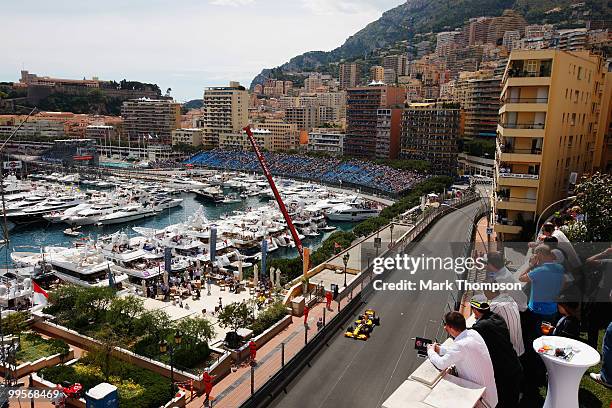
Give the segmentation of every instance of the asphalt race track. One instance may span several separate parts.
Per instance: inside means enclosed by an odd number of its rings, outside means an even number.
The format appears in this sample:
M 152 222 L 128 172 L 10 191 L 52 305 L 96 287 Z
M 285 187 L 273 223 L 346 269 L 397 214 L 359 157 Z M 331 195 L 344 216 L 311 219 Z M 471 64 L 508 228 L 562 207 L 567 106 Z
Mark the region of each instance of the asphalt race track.
M 375 310 L 381 318 L 381 326 L 376 327 L 370 339 L 364 342 L 343 337 L 344 330 L 339 332 L 286 389 L 286 394 L 282 393 L 271 403 L 270 407 L 289 408 L 297 407 L 320 408 L 379 408 L 386 398 L 424 361 L 417 356 L 413 348 L 415 336 L 423 336 L 425 330 L 428 338 L 438 337 L 444 339 L 440 321 L 453 300 L 446 291 L 417 291 L 411 292 L 397 291 L 375 291 L 367 300 L 367 307 Z M 455 256 L 460 255 L 459 245 L 450 243 L 464 242 L 470 222 L 465 214 L 455 211 L 440 219 L 430 230 L 416 247 L 410 250 L 410 255 L 416 255 Z M 416 274 L 412 278 L 404 271 L 393 270 L 388 276 L 385 282 L 397 282 L 403 279 L 420 280 L 425 276 Z M 433 271 L 431 276 L 440 280 L 449 276 L 444 271 Z M 465 213 L 472 213 L 481 203 L 477 202 L 463 208 Z M 366 309 L 366 304 L 360 310 Z

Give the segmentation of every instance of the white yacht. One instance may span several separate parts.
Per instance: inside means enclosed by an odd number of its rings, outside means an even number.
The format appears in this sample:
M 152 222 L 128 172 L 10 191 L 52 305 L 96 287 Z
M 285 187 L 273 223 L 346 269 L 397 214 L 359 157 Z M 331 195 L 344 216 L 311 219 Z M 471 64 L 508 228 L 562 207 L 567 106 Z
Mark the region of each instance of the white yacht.
M 84 196 L 81 194 L 72 196 L 67 195 L 48 199 L 28 208 L 24 208 L 20 211 L 9 213 L 6 215 L 14 222 L 27 222 L 34 221 L 41 218 L 45 215 L 76 206 L 84 202 Z
M 97 286 L 99 287 L 110 286 L 109 277 L 112 273 L 112 280 L 115 285 L 120 284 L 127 279 L 127 274 L 112 272 L 112 263 L 105 259 L 99 249 L 89 245 L 79 247 L 68 248 L 60 247 L 49 247 L 45 248 L 46 260 L 52 265 L 55 275 L 60 279 L 64 281 L 82 286 Z
M 161 197 L 163 198 L 158 198 L 153 200 L 153 205 L 158 211 L 161 210 L 173 208 L 179 206 L 181 206 L 183 202 L 183 198 L 179 198 Z
M 63 221 L 71 225 L 81 226 L 82 225 L 90 225 L 98 223 L 101 217 L 113 213 L 117 207 L 117 204 L 108 202 L 110 203 L 101 203 L 91 204 L 90 206 L 64 218 Z
M 136 220 L 156 215 L 158 213 L 152 207 L 144 206 L 140 204 L 130 204 L 116 211 L 106 215 L 101 216 L 98 221 L 98 224 L 103 225 L 117 224 Z
M 212 201 L 216 203 L 219 203 L 223 201 L 223 190 L 218 186 L 210 187 L 202 189 L 196 189 L 192 190 L 195 194 L 207 200 Z
M 332 207 L 326 215 L 329 220 L 336 221 L 352 221 L 350 222 L 362 221 L 379 215 L 380 210 L 376 208 L 369 208 L 365 206 L 350 204 L 339 204 L 339 205 Z

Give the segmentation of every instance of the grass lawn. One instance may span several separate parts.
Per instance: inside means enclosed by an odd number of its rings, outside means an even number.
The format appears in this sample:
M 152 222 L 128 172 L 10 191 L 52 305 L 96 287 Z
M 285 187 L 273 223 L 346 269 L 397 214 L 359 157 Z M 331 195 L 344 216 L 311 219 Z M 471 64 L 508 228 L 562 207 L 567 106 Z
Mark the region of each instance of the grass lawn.
M 44 339 L 40 335 L 33 333 L 25 333 L 20 338 L 20 348 L 16 354 L 16 358 L 18 363 L 30 362 L 62 352 L 61 347 L 66 344 L 60 340 Z M 67 345 L 65 350 L 67 353 Z
M 590 372 L 599 373 L 601 369 L 601 363 L 590 368 L 583 377 L 580 385 L 579 394 L 579 408 L 607 408 L 612 407 L 612 390 L 609 389 L 597 383 L 590 378 L 589 374 Z M 602 348 L 603 337 L 605 330 L 601 330 L 599 334 L 598 346 L 597 350 L 601 352 Z M 546 396 L 547 387 L 542 387 L 540 390 L 542 397 Z

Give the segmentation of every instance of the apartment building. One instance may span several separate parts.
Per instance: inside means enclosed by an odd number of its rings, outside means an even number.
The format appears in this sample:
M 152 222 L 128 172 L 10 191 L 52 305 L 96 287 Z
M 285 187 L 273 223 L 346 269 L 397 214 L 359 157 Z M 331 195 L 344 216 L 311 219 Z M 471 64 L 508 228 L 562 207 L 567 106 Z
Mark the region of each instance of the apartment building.
M 294 107 L 290 107 L 285 110 L 285 120 L 287 123 L 296 125 L 298 130 L 304 130 L 308 131 L 314 127 L 319 126 L 318 113 L 318 106 L 296 106 Z
M 385 159 L 397 159 L 399 155 L 400 147 L 401 123 L 403 108 L 382 108 L 377 110 L 376 137 L 376 141 L 375 154 L 376 158 Z
M 456 99 L 461 105 L 464 111 L 464 137 L 469 139 L 478 138 L 487 138 L 492 141 L 496 136 L 498 113 L 500 105 L 499 101 L 501 89 L 501 77 L 496 77 L 491 69 L 472 72 L 465 72 L 461 73 L 456 83 Z
M 408 71 L 408 60 L 407 55 L 401 54 L 397 55 L 391 55 L 383 57 L 382 65 L 384 69 L 389 70 L 393 70 L 395 77 L 406 75 Z M 394 78 L 393 82 L 395 82 L 395 78 Z
M 339 65 L 339 89 L 344 90 L 354 87 L 358 85 L 360 81 L 360 66 L 356 63 L 343 63 Z
M 385 71 L 384 67 L 376 65 L 377 66 L 372 66 L 370 69 L 370 80 L 374 82 L 384 82 Z
M 379 108 L 386 108 L 404 104 L 406 96 L 406 92 L 404 88 L 395 87 L 383 85 L 372 85 L 370 86 L 352 88 L 347 90 L 347 130 L 344 145 L 345 154 L 357 157 L 371 158 L 376 156 L 377 130 L 378 112 Z
M 283 151 L 295 149 L 298 143 L 298 139 L 299 135 L 297 125 L 286 123 L 281 120 L 268 119 L 263 122 L 254 123 L 255 128 L 270 131 L 270 140 L 267 148 L 271 151 Z
M 319 87 L 320 89 L 323 85 L 323 81 L 320 74 L 311 74 L 309 77 L 304 80 L 304 88 L 305 92 L 312 93 L 316 92 Z
M 210 87 L 205 89 L 203 99 L 202 116 L 196 122 L 196 127 L 202 130 L 202 145 L 207 148 L 219 146 L 219 135 L 222 133 L 234 133 L 239 131 L 248 124 L 248 110 L 249 98 L 248 91 L 237 82 L 231 81 L 227 87 Z
M 606 123 L 608 112 L 605 105 L 611 98 L 611 87 L 605 83 L 610 77 L 606 72 L 603 59 L 586 51 L 570 52 L 550 50 L 514 50 L 511 54 L 502 82 L 502 103 L 497 131 L 497 145 L 494 187 L 495 229 L 501 239 L 516 239 L 529 221 L 534 221 L 552 203 L 568 195 L 569 183 L 574 173 L 578 178 L 583 174 L 592 172 L 594 168 L 602 166 L 602 155 Z
M 343 155 L 344 139 L 345 135 L 340 129 L 326 128 L 316 128 L 309 132 L 307 150 L 313 152 L 317 152 L 324 153 L 335 156 L 339 156 Z
M 218 137 L 220 149 L 235 150 L 252 151 L 252 146 L 250 141 L 244 130 L 241 130 L 236 132 L 222 133 Z M 262 149 L 271 150 L 271 133 L 269 130 L 255 128 L 251 129 L 254 138 L 258 146 Z
M 401 137 L 401 146 L 400 157 L 406 159 L 426 160 L 430 163 L 432 173 L 437 174 L 456 174 L 457 168 L 458 141 L 462 131 L 462 119 L 461 110 L 458 104 L 451 104 L 443 102 L 434 102 L 430 103 L 412 103 L 403 110 Z
M 202 142 L 202 130 L 198 128 L 182 128 L 180 129 L 175 129 L 172 133 L 172 145 L 174 146 L 180 144 L 182 144 L 196 147 L 197 146 L 201 146 Z
M 126 135 L 131 141 L 146 140 L 152 141 L 157 144 L 171 144 L 171 131 L 180 127 L 180 104 L 167 100 L 162 100 L 143 98 L 123 102 L 121 110 L 121 115 L 124 120 L 124 130 Z

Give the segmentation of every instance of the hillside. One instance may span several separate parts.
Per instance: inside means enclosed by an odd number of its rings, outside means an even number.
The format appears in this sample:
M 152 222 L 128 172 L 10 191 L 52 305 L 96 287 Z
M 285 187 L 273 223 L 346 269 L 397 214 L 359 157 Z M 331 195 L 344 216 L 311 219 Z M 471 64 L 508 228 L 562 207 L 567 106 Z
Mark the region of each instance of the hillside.
M 584 22 L 572 19 L 569 5 L 576 2 L 569 0 L 408 0 L 407 2 L 387 11 L 378 19 L 351 36 L 339 47 L 329 52 L 319 51 L 310 51 L 296 57 L 274 69 L 265 69 L 252 80 L 251 87 L 270 77 L 277 78 L 281 72 L 285 74 L 294 71 L 308 71 L 312 70 L 335 73 L 329 65 L 343 60 L 351 60 L 376 53 L 383 49 L 392 47 L 403 41 L 411 41 L 416 35 L 453 29 L 462 25 L 471 18 L 484 15 L 491 16 L 500 16 L 505 9 L 514 9 L 523 14 L 529 23 L 555 23 L 569 25 L 575 24 L 584 26 Z M 612 20 L 610 3 L 597 0 L 585 0 L 586 8 L 590 10 L 590 14 L 604 20 Z M 546 14 L 545 12 L 559 6 L 562 11 Z

